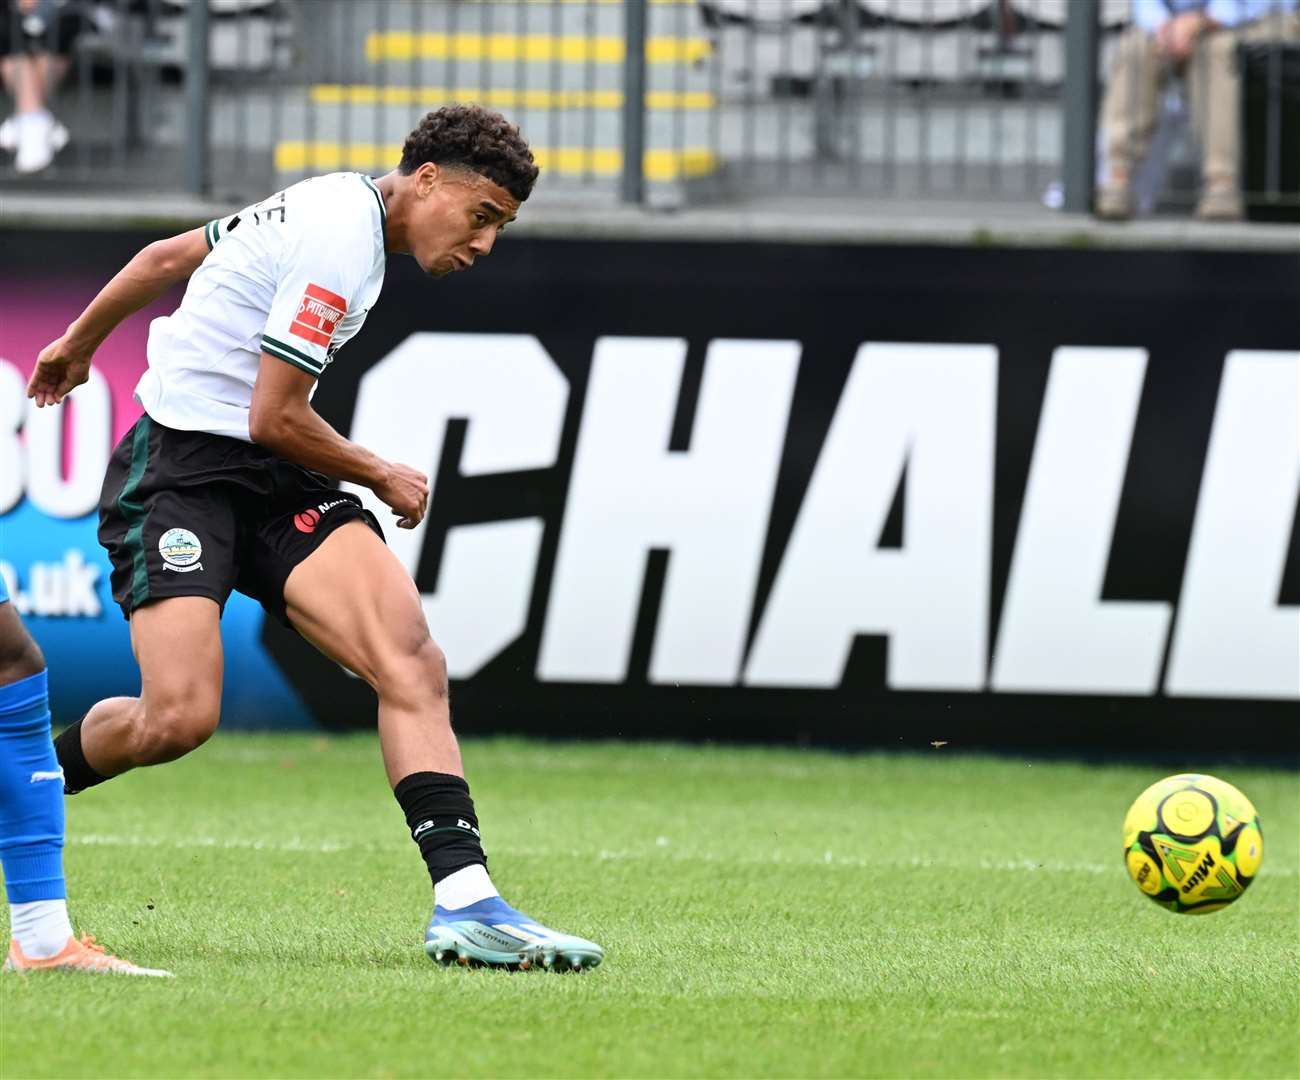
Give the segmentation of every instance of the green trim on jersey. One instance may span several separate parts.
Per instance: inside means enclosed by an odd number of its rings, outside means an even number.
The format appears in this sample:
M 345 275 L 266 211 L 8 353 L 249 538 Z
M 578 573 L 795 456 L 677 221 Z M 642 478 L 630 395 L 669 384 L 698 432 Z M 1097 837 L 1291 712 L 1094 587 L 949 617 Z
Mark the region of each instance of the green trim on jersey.
M 262 334 L 261 343 L 265 344 L 269 342 L 281 352 L 286 352 L 297 360 L 302 360 L 304 364 L 310 364 L 315 368 L 325 369 L 325 365 L 314 356 L 297 348 L 292 347 L 289 343 L 280 341 L 276 338 L 270 337 L 270 334 Z
M 317 361 L 312 357 L 288 345 L 268 336 L 264 335 L 261 342 L 261 350 L 290 363 L 318 377 L 323 371 L 324 365 Z
M 204 233 L 209 251 L 213 249 L 216 243 L 220 238 L 220 227 L 221 223 L 220 219 L 215 219 L 204 226 Z
M 288 356 L 283 355 L 269 348 L 263 348 L 266 353 L 282 360 L 312 375 L 319 379 L 320 372 L 307 366 L 299 361 Z
M 118 510 L 130 524 L 124 538 L 124 543 L 131 558 L 133 570 L 131 592 L 133 610 L 145 603 L 149 597 L 147 565 L 143 542 L 143 533 L 146 517 L 144 505 L 134 499 L 147 465 L 152 422 L 146 413 L 141 416 L 135 427 L 132 440 L 130 466 L 127 478 L 117 500 Z
M 378 203 L 381 219 L 381 228 L 386 229 L 386 212 L 382 195 L 369 176 L 361 175 L 362 180 L 375 196 Z

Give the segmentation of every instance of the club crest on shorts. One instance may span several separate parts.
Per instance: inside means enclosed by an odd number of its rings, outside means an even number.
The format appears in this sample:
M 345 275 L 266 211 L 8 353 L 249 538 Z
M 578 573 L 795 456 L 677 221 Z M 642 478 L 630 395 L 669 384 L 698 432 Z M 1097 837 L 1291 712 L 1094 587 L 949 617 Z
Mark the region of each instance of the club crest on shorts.
M 164 561 L 164 569 L 184 573 L 202 569 L 200 561 L 202 554 L 202 544 L 193 532 L 183 528 L 173 528 L 164 532 L 159 541 L 158 550 Z

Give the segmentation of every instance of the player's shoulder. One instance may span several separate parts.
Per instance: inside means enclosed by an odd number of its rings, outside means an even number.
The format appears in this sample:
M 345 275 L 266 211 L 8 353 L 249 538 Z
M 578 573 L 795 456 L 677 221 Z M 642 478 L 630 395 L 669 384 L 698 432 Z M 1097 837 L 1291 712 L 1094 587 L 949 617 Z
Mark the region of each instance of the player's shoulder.
M 339 224 L 353 224 L 366 229 L 373 228 L 377 211 L 382 220 L 383 212 L 383 201 L 372 179 L 358 172 L 338 172 L 308 178 L 286 189 L 288 199 L 322 213 L 333 215 Z
M 344 248 L 354 258 L 358 247 L 382 247 L 386 221 L 382 198 L 371 179 L 357 172 L 325 174 L 301 180 L 227 217 L 215 219 L 204 226 L 204 234 L 211 251 L 221 240 L 243 226 L 240 235 L 245 240 L 257 237 L 264 238 L 275 247 L 323 246 L 334 249 Z M 274 227 L 262 230 L 250 227 L 263 225 Z

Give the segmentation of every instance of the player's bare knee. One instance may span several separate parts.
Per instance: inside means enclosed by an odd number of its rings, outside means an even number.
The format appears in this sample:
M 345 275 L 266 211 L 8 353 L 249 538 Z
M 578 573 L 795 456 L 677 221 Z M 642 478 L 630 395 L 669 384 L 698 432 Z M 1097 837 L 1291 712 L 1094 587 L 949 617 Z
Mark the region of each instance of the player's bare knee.
M 207 741 L 216 730 L 219 720 L 219 706 L 190 702 L 179 702 L 148 707 L 137 730 L 137 754 L 145 761 L 156 764 L 174 760 L 191 752 Z
M 376 669 L 373 685 L 380 696 L 405 701 L 414 701 L 427 698 L 446 698 L 448 691 L 447 667 L 444 653 L 424 628 L 423 634 L 413 634 L 390 649 Z
M 0 685 L 7 685 L 38 674 L 45 669 L 44 656 L 34 640 L 28 636 L 0 654 Z
M 0 608 L 0 685 L 6 685 L 39 674 L 45 667 L 44 658 L 38 645 L 24 626 L 11 604 L 2 604 Z
M 437 697 L 446 697 L 449 689 L 446 658 L 441 648 L 431 637 L 427 637 L 420 649 L 417 661 L 424 676 L 424 685 L 430 688 Z
M 445 657 L 441 649 L 431 637 L 426 636 L 424 640 L 406 656 L 399 666 L 399 677 L 404 684 L 404 689 L 414 696 L 432 695 L 439 698 L 446 697 L 448 690 L 447 665 Z

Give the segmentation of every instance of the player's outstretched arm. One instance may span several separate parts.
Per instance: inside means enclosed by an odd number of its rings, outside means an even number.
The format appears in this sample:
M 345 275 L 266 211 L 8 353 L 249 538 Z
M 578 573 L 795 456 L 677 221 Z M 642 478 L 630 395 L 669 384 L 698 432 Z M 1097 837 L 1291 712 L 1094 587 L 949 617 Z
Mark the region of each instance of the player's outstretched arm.
M 202 262 L 209 249 L 202 227 L 147 245 L 108 283 L 62 336 L 41 351 L 27 389 L 27 396 L 34 399 L 39 407 L 60 403 L 70 391 L 87 380 L 92 356 L 97 348 L 115 327 L 128 317 L 192 274 Z
M 315 381 L 314 376 L 264 351 L 254 387 L 249 414 L 249 433 L 252 440 L 282 458 L 334 478 L 367 486 L 393 510 L 399 528 L 413 528 L 423 517 L 428 504 L 428 477 L 411 466 L 387 462 L 370 451 L 344 438 L 313 409 L 308 396 Z

